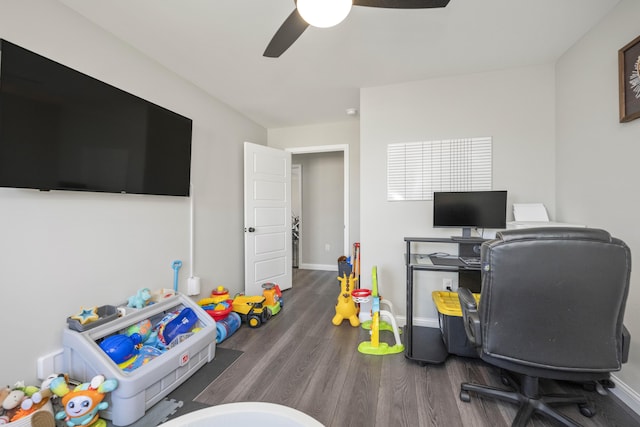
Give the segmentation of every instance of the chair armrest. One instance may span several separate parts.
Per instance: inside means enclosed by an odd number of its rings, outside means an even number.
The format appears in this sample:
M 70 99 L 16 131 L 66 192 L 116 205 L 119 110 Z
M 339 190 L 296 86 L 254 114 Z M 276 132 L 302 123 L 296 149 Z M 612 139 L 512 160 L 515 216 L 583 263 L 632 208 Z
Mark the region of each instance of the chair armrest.
M 629 354 L 629 352 L 631 337 L 630 333 L 624 325 L 623 324 L 622 343 L 622 363 L 627 363 Z
M 466 334 L 469 341 L 473 346 L 477 347 L 482 345 L 482 340 L 479 316 L 475 299 L 471 291 L 466 288 L 458 288 L 458 296 L 462 312 L 463 322 Z

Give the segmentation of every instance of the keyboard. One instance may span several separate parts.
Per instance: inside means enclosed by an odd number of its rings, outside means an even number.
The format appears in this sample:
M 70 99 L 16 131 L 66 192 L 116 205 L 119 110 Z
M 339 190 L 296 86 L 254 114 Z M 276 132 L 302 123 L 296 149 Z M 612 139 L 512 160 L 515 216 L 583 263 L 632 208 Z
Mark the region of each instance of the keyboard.
M 465 264 L 465 265 L 472 266 L 480 266 L 481 262 L 479 257 L 459 257 L 459 260 Z

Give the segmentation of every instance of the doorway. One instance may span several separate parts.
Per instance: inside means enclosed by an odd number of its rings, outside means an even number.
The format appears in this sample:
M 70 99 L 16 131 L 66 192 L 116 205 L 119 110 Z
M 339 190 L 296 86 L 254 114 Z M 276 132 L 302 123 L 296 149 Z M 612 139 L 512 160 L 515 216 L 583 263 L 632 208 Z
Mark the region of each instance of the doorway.
M 292 219 L 297 216 L 300 221 L 300 238 L 296 243 L 292 243 L 293 251 L 298 245 L 299 253 L 297 257 L 298 266 L 305 269 L 328 270 L 337 270 L 337 256 L 350 254 L 349 188 L 349 146 L 345 144 L 337 145 L 290 148 L 285 149 L 293 154 L 292 164 L 296 163 L 296 154 L 301 159 L 318 158 L 328 162 L 323 166 L 323 172 L 313 171 L 313 163 L 308 163 L 311 170 L 305 171 L 305 165 L 292 166 Z M 302 202 L 305 198 L 305 191 L 310 192 L 318 191 L 322 193 L 318 198 L 324 197 L 327 206 Z M 342 228 L 342 232 L 330 238 L 329 233 L 322 234 L 317 227 L 328 227 L 333 232 L 337 228 Z M 301 205 L 306 205 L 309 212 L 305 213 L 303 208 L 297 211 L 295 204 L 298 196 Z M 315 183 L 303 182 L 303 175 L 312 177 Z M 300 188 L 307 188 L 297 196 L 296 181 L 300 183 Z M 305 233 L 305 218 L 309 227 Z M 339 206 L 336 210 L 329 206 Z M 313 196 L 307 195 L 307 200 Z M 324 210 L 325 215 L 319 215 Z M 296 253 L 292 256 L 296 260 Z M 298 181 L 297 173 L 300 177 Z

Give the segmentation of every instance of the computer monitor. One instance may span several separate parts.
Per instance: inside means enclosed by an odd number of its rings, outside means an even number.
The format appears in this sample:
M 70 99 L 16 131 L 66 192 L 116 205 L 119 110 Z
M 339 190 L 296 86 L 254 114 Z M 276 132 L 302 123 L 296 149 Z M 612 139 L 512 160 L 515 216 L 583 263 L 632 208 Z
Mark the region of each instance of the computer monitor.
M 507 191 L 471 191 L 467 192 L 434 192 L 433 203 L 433 228 L 448 227 L 462 228 L 462 237 L 471 237 L 471 228 L 504 229 L 506 226 L 507 196 Z

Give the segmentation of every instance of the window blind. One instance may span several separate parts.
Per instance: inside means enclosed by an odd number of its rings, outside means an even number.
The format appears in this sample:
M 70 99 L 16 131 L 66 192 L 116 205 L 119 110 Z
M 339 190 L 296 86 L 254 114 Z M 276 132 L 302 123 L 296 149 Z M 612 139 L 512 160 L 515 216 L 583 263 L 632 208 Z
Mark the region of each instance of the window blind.
M 392 201 L 415 200 L 432 200 L 434 191 L 474 191 L 491 190 L 492 184 L 492 137 L 487 137 L 389 144 L 387 151 L 387 200 Z

